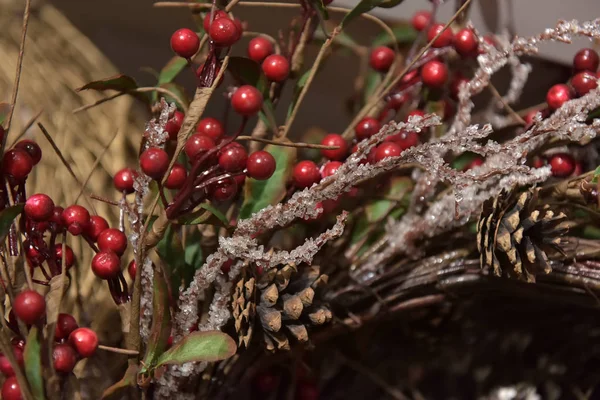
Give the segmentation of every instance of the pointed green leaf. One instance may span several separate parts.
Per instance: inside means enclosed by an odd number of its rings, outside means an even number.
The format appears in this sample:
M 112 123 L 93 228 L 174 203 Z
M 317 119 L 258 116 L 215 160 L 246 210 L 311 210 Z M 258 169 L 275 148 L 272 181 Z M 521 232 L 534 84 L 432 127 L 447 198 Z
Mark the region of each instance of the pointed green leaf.
M 183 110 L 189 106 L 190 102 L 185 90 L 182 86 L 172 82 L 167 83 L 160 84 L 160 87 L 170 91 L 178 98 L 174 98 L 166 93 L 159 93 L 159 97 L 164 97 L 168 103 L 175 102 L 178 108 Z
M 408 44 L 413 42 L 416 40 L 418 33 L 411 25 L 407 24 L 403 24 L 392 27 L 392 31 L 394 35 L 395 41 L 400 44 Z M 371 45 L 372 47 L 383 46 L 391 45 L 393 40 L 387 32 L 383 32 L 378 35 Z
M 124 390 L 125 390 L 137 383 L 138 366 L 134 365 L 129 365 L 122 379 L 105 390 L 102 395 L 101 400 L 120 399 L 124 398 Z
M 156 367 L 169 364 L 182 364 L 188 362 L 213 362 L 226 359 L 234 355 L 237 349 L 236 345 L 233 339 L 225 333 L 218 331 L 204 331 L 202 332 L 192 332 L 168 350 L 164 352 L 157 362 Z
M 307 81 L 310 74 L 311 70 L 308 70 L 300 77 L 296 83 L 294 90 L 293 98 L 288 108 L 288 111 L 286 119 L 288 119 L 290 116 L 298 100 L 300 93 L 305 85 Z
M 181 218 L 178 223 L 185 225 L 196 225 L 205 224 L 218 225 L 229 229 L 230 225 L 229 222 L 224 214 L 214 206 L 208 202 L 206 202 L 201 204 L 191 213 Z
M 187 60 L 178 56 L 174 56 L 161 70 L 158 79 L 158 84 L 160 85 L 166 83 L 172 82 L 178 75 L 182 71 L 186 68 L 187 64 Z
M 315 10 L 321 15 L 322 19 L 327 20 L 329 19 L 329 17 L 327 9 L 325 5 L 324 4 L 323 0 L 310 0 L 310 3 Z
M 597 184 L 598 182 L 598 178 L 600 175 L 600 166 L 596 168 L 594 172 L 593 177 L 591 181 L 592 184 Z
M 169 292 L 165 278 L 160 271 L 155 271 L 153 279 L 153 301 L 152 306 L 153 310 L 152 319 L 152 323 L 149 340 L 146 349 L 146 353 L 144 359 L 144 365 L 140 373 L 145 373 L 147 368 L 153 365 L 158 358 L 163 354 L 167 347 L 167 342 L 170 335 L 172 326 L 170 309 L 169 304 Z
M 365 213 L 370 224 L 371 223 L 376 223 L 381 221 L 396 207 L 400 204 L 400 206 L 407 206 L 401 203 L 407 201 L 413 186 L 413 181 L 407 177 L 399 176 L 401 177 L 393 177 L 390 181 L 390 186 L 386 193 L 386 196 L 402 199 L 400 202 L 396 201 L 383 199 L 374 201 L 367 205 L 365 209 Z
M 10 112 L 11 107 L 9 103 L 4 102 L 0 102 L 0 126 L 4 123 Z
M 168 274 L 170 277 L 170 287 L 176 292 L 182 283 L 183 275 L 186 274 L 187 267 L 185 263 L 185 255 L 180 235 L 176 234 L 177 227 L 173 224 L 169 224 L 163 237 L 156 246 L 156 252 L 169 270 Z
M 600 107 L 590 111 L 590 113 L 588 115 L 588 120 L 592 120 L 598 118 L 600 118 Z
M 42 373 L 41 348 L 39 329 L 34 325 L 31 328 L 28 334 L 23 356 L 25 367 L 25 373 L 33 395 L 34 399 L 45 400 L 44 389 L 44 383 Z
M 7 208 L 0 212 L 0 242 L 4 241 L 5 238 L 8 234 L 11 226 L 16 217 L 22 212 L 24 205 L 23 203 L 20 203 Z
M 256 87 L 263 95 L 264 100 L 268 98 L 269 83 L 262 71 L 260 66 L 254 61 L 244 57 L 230 57 L 227 69 L 236 79 L 242 83 Z
M 95 90 L 102 91 L 107 90 L 126 91 L 138 88 L 138 86 L 135 80 L 131 77 L 123 74 L 118 75 L 99 80 L 90 82 L 82 87 L 75 89 L 76 91 L 89 90 Z
M 201 243 L 201 235 L 198 229 L 193 229 L 188 232 L 186 236 L 185 250 L 185 263 L 189 266 L 195 271 L 199 269 L 203 265 L 204 261 L 203 253 Z
M 343 28 L 350 22 L 357 17 L 364 13 L 368 12 L 377 7 L 392 7 L 399 4 L 404 0 L 362 0 L 345 16 L 340 25 Z
M 293 147 L 286 147 L 274 145 L 268 145 L 263 149 L 272 154 L 276 162 L 276 169 L 270 179 L 260 181 L 247 177 L 244 188 L 244 201 L 240 211 L 239 218 L 244 219 L 249 217 L 254 213 L 270 205 L 276 204 L 284 198 L 286 191 L 286 182 L 290 175 L 297 156 L 297 150 Z
M 359 242 L 365 238 L 369 231 L 369 223 L 366 217 L 362 213 L 358 218 L 356 222 L 353 226 L 352 231 L 350 243 L 353 245 Z

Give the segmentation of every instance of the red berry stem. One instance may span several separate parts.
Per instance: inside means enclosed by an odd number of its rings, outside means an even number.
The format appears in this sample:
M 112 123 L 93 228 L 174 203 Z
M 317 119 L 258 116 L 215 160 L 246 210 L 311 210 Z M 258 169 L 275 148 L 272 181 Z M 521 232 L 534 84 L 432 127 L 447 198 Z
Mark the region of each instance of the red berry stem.
M 32 282 L 37 284 L 45 286 L 49 286 L 49 281 L 41 281 L 37 279 L 33 279 L 32 277 Z

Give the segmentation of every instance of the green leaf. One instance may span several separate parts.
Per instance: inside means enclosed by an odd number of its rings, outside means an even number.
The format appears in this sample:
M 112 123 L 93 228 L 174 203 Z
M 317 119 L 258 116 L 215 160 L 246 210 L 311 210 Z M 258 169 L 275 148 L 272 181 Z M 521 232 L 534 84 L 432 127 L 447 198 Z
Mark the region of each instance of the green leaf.
M 159 93 L 159 96 L 163 96 L 168 103 L 174 102 L 181 109 L 187 108 L 189 106 L 190 102 L 185 90 L 182 86 L 172 82 L 168 82 L 170 83 L 165 83 L 160 85 L 160 87 L 168 90 L 174 94 L 178 99 L 174 98 L 167 94 L 163 93 Z
M 171 333 L 172 324 L 171 321 L 171 315 L 169 305 L 169 293 L 167 283 L 163 274 L 159 271 L 155 271 L 153 279 L 153 301 L 152 306 L 153 310 L 152 325 L 144 359 L 144 363 L 140 373 L 145 373 L 166 350 L 168 339 Z
M 256 87 L 263 95 L 264 100 L 268 98 L 269 83 L 262 71 L 260 65 L 255 62 L 254 61 L 244 57 L 230 57 L 227 69 L 234 77 L 242 83 Z
M 327 9 L 323 2 L 323 0 L 310 0 L 310 3 L 317 12 L 321 15 L 322 19 L 327 20 L 329 19 L 329 17 Z
M 297 149 L 292 147 L 286 147 L 269 144 L 263 149 L 275 157 L 276 165 L 276 169 L 272 176 L 267 180 L 257 180 L 247 177 L 244 188 L 244 201 L 240 211 L 239 218 L 244 219 L 249 217 L 254 213 L 270 205 L 276 204 L 283 199 L 286 193 L 286 182 L 290 175 L 297 156 Z
M 90 82 L 82 87 L 75 89 L 76 91 L 89 90 L 95 90 L 102 91 L 107 90 L 126 91 L 138 88 L 138 86 L 135 80 L 131 77 L 123 74 L 118 75 L 99 80 Z
M 187 60 L 181 57 L 175 56 L 161 69 L 158 79 L 158 83 L 159 85 L 172 82 L 178 75 L 182 71 L 186 68 L 187 64 Z
M 11 226 L 16 217 L 22 212 L 24 205 L 23 203 L 20 203 L 7 208 L 0 212 L 0 242 L 4 241 L 5 238 L 8 234 Z
M 362 0 L 344 17 L 340 25 L 342 29 L 350 22 L 357 17 L 364 13 L 368 12 L 377 7 L 388 7 L 395 6 L 401 3 L 403 0 Z
M 358 218 L 356 222 L 353 227 L 350 243 L 353 245 L 359 242 L 364 239 L 369 232 L 369 223 L 365 215 L 361 214 Z
M 403 24 L 392 27 L 392 31 L 396 42 L 400 44 L 408 44 L 414 42 L 418 36 L 418 32 L 409 24 Z M 393 40 L 387 32 L 382 32 L 384 33 L 379 34 L 372 43 L 372 47 L 392 45 Z
M 451 167 L 456 170 L 461 171 L 462 171 L 466 170 L 471 163 L 476 159 L 480 157 L 480 156 L 474 153 L 470 152 L 466 152 L 461 154 L 457 157 L 451 162 Z
M 221 225 L 224 227 L 229 228 L 230 226 L 228 221 L 225 215 L 211 204 L 207 202 L 201 204 L 191 213 L 186 215 L 177 222 L 184 225 L 216 224 Z
M 597 240 L 600 239 L 600 228 L 592 225 L 588 225 L 584 227 L 583 233 L 583 237 L 587 239 Z
M 28 334 L 23 356 L 25 365 L 25 373 L 34 398 L 42 400 L 45 399 L 44 390 L 44 383 L 42 373 L 41 348 L 39 331 L 37 326 L 33 325 Z
M 600 175 L 600 166 L 596 168 L 594 172 L 593 177 L 591 181 L 592 184 L 597 184 L 598 182 L 598 178 Z
M 401 204 L 406 201 L 413 187 L 413 182 L 410 178 L 402 176 L 391 178 L 389 189 L 385 192 L 386 196 L 402 199 L 400 202 L 391 200 L 377 200 L 372 202 L 366 206 L 365 211 L 366 216 L 369 223 L 376 223 L 381 221 L 399 204 L 404 207 L 407 204 Z
M 237 347 L 233 339 L 225 333 L 218 331 L 204 331 L 202 332 L 193 332 L 186 336 L 163 354 L 157 361 L 156 367 L 169 364 L 182 364 L 188 362 L 213 362 L 223 360 L 232 356 L 236 353 Z
M 203 265 L 204 261 L 203 253 L 201 243 L 201 232 L 197 229 L 193 229 L 187 233 L 186 237 L 185 250 L 185 263 L 189 266 L 195 271 L 199 269 Z
M 0 126 L 4 123 L 10 112 L 11 107 L 9 103 L 4 102 L 0 102 Z
M 308 78 L 312 70 L 308 70 L 300 77 L 296 83 L 294 90 L 293 98 L 288 108 L 288 111 L 286 119 L 290 119 L 289 118 L 298 100 L 300 93 L 305 85 L 306 85 Z
M 600 107 L 590 111 L 590 113 L 588 115 L 588 120 L 592 120 L 598 118 L 600 118 Z
M 175 233 L 176 225 L 170 223 L 163 238 L 159 242 L 156 247 L 156 250 L 160 258 L 169 269 L 170 283 L 171 288 L 175 291 L 177 291 L 181 284 L 184 276 L 187 271 L 187 267 L 185 263 L 185 254 L 180 236 Z
M 259 112 L 259 117 L 271 131 L 275 133 L 277 132 L 277 128 L 274 115 L 275 113 L 273 105 L 271 101 L 268 97 L 263 98 L 262 111 Z
M 122 379 L 116 383 L 112 385 L 104 391 L 101 398 L 102 400 L 115 399 L 122 399 L 124 390 L 136 384 L 138 371 L 138 365 L 129 365 Z

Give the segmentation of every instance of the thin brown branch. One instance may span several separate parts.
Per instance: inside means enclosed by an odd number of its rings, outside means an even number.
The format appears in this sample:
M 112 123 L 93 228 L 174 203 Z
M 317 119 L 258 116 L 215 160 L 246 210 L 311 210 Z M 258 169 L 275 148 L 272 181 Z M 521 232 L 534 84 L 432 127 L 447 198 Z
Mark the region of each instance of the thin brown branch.
M 98 349 L 111 352 L 114 353 L 128 355 L 138 355 L 139 353 L 138 351 L 126 349 L 118 348 L 102 345 L 98 345 Z
M 100 196 L 94 194 L 90 194 L 89 197 L 92 199 L 99 201 L 115 206 L 119 206 L 119 203 L 115 201 L 104 198 Z
M 98 100 L 93 103 L 88 104 L 77 108 L 72 111 L 74 115 L 79 112 L 87 110 L 104 103 L 119 97 L 126 94 L 141 93 L 152 92 L 156 92 L 164 94 L 173 98 L 182 108 L 185 114 L 187 111 L 187 107 L 181 98 L 171 91 L 167 89 L 159 87 L 141 87 L 131 90 L 121 91 L 112 95 Z
M 9 147 L 9 148 L 14 146 L 14 144 L 18 142 L 26 133 L 33 125 L 43 112 L 43 110 L 41 110 L 31 118 L 22 129 L 20 133 L 17 136 Z
M 517 121 L 522 125 L 526 125 L 526 123 L 520 115 L 505 101 L 504 100 L 502 96 L 498 91 L 496 87 L 491 83 L 490 83 L 488 87 L 491 92 L 494 96 L 503 106 L 510 115 Z
M 248 141 L 253 141 L 280 146 L 287 147 L 305 148 L 314 149 L 334 150 L 340 148 L 337 146 L 329 146 L 317 144 L 312 144 L 300 142 L 284 142 L 272 140 L 249 136 L 240 136 L 235 140 Z
M 119 131 L 117 130 L 113 136 L 104 148 L 101 153 L 97 158 L 94 163 L 88 175 L 83 183 L 80 187 L 80 190 L 75 200 L 76 204 L 83 193 L 86 186 L 94 172 L 97 167 L 115 139 L 118 135 Z

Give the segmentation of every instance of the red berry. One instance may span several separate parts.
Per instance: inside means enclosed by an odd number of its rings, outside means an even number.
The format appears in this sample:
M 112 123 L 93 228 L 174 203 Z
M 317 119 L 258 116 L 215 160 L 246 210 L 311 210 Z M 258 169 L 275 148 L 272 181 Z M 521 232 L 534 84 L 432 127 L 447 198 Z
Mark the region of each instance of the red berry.
M 69 342 L 75 349 L 81 357 L 87 358 L 92 356 L 95 352 L 98 346 L 98 338 L 96 334 L 93 330 L 83 327 L 85 328 L 79 328 L 73 331 L 69 336 Z
M 323 165 L 320 172 L 322 178 L 325 178 L 334 174 L 335 174 L 338 169 L 344 163 L 337 161 L 330 161 Z
M 438 61 L 429 61 L 422 67 L 421 72 L 421 78 L 424 84 L 430 87 L 435 88 L 439 88 L 443 86 L 446 82 L 448 77 L 448 71 L 446 65 Z
M 3 353 L 0 357 L 0 371 L 5 377 L 9 377 L 15 375 L 15 373 L 7 357 Z M 19 366 L 23 366 L 24 361 L 23 354 L 23 349 L 19 347 L 15 346 L 11 346 L 12 351 L 15 358 Z
M 322 149 L 321 154 L 325 157 L 331 160 L 336 160 L 338 161 L 344 159 L 348 153 L 349 148 L 347 143 L 341 135 L 337 134 L 327 134 L 321 142 L 321 145 L 328 146 L 337 146 L 339 149 L 332 150 L 328 150 Z
M 57 320 L 56 324 L 55 333 L 55 340 L 62 340 L 68 338 L 73 331 L 79 327 L 75 319 L 72 315 L 64 313 L 60 313 Z
M 410 100 L 410 96 L 406 93 L 393 93 L 392 95 L 391 93 L 388 103 L 388 105 L 391 109 L 398 110 L 409 100 Z
M 235 91 L 231 98 L 231 105 L 236 112 L 244 116 L 251 116 L 257 113 L 261 110 L 263 99 L 262 94 L 255 87 L 248 85 L 243 85 Z
M 600 58 L 597 52 L 590 48 L 584 48 L 577 52 L 574 57 L 573 62 L 573 66 L 576 72 L 586 71 L 595 72 L 597 71 L 600 64 Z
M 419 140 L 418 134 L 415 132 L 408 132 L 404 131 L 400 133 L 386 138 L 385 142 L 392 142 L 399 146 L 401 150 L 405 150 L 418 144 Z
M 173 33 L 170 41 L 171 47 L 174 52 L 181 57 L 186 58 L 190 58 L 194 56 L 199 49 L 200 41 L 198 37 L 195 32 L 191 30 L 186 28 L 182 28 Z
M 32 160 L 34 165 L 38 164 L 42 157 L 42 151 L 38 144 L 34 141 L 25 139 L 20 141 L 16 143 L 14 147 L 24 150 L 29 154 Z
M 597 82 L 598 78 L 593 74 L 587 71 L 583 71 L 574 76 L 571 80 L 571 84 L 578 96 L 582 96 L 586 94 L 597 87 Z
M 268 80 L 276 82 L 280 82 L 285 80 L 288 76 L 290 71 L 290 66 L 288 61 L 286 57 L 277 54 L 273 54 L 266 57 L 262 64 L 262 70 Z
M 268 372 L 264 372 L 257 375 L 254 380 L 254 384 L 259 392 L 265 394 L 269 394 L 277 388 L 278 382 L 278 377 L 272 373 Z
M 378 162 L 388 157 L 396 157 L 400 155 L 402 151 L 401 147 L 397 144 L 393 142 L 385 142 L 377 146 L 375 153 L 373 157 L 373 161 L 377 163 Z
M 293 179 L 295 186 L 301 189 L 305 188 L 310 187 L 314 184 L 319 182 L 321 177 L 319 169 L 316 164 L 312 161 L 308 160 L 304 160 L 296 164 L 293 171 Z
M 458 97 L 461 84 L 466 83 L 468 83 L 470 80 L 461 75 L 458 74 L 454 76 L 454 77 L 450 84 L 450 94 L 452 99 L 456 101 L 458 101 Z
M 90 217 L 90 223 L 86 229 L 86 233 L 89 238 L 95 242 L 100 234 L 100 233 L 109 228 L 109 224 L 103 217 L 95 215 Z
M 30 155 L 24 149 L 15 148 L 6 152 L 2 161 L 4 173 L 17 181 L 24 181 L 33 168 L 33 161 Z
M 143 172 L 150 177 L 156 180 L 161 179 L 166 172 L 168 168 L 169 162 L 169 157 L 167 153 L 163 150 L 159 148 L 149 148 L 141 154 L 140 159 L 140 167 Z
M 377 71 L 382 72 L 387 72 L 393 63 L 395 58 L 395 54 L 393 50 L 388 47 L 384 46 L 380 46 L 375 48 L 371 51 L 369 60 L 371 68 Z
M 372 136 L 378 132 L 381 128 L 381 124 L 377 119 L 370 117 L 365 117 L 357 124 L 355 128 L 355 132 L 357 140 L 363 140 L 368 138 Z
M 136 264 L 135 260 L 131 260 L 131 261 L 128 266 L 128 273 L 130 277 L 132 280 L 135 279 L 136 274 L 137 270 Z
M 93 273 L 97 276 L 102 279 L 108 279 L 116 277 L 120 270 L 120 260 L 118 255 L 111 251 L 99 251 L 93 258 L 91 264 Z
M 265 180 L 270 178 L 273 174 L 276 168 L 276 163 L 275 159 L 269 152 L 263 151 L 257 151 L 249 155 L 247 162 L 247 176 L 259 180 Z
M 211 12 L 208 12 L 205 16 L 203 21 L 203 25 L 204 31 L 208 33 L 211 25 Z M 229 18 L 229 16 L 225 11 L 221 10 L 215 10 L 214 12 L 213 21 L 222 18 Z
M 32 246 L 28 240 L 23 241 L 23 248 L 25 252 L 27 258 L 32 265 L 37 266 L 41 264 L 45 261 L 45 257 L 33 246 Z
M 77 361 L 77 355 L 74 349 L 70 345 L 66 344 L 57 344 L 54 348 L 52 354 L 54 369 L 59 373 L 66 374 L 71 373 Z
M 213 21 L 208 32 L 210 37 L 217 46 L 225 47 L 229 47 L 235 43 L 239 38 L 240 34 L 238 28 L 234 22 L 229 18 L 220 18 Z
M 468 56 L 472 56 L 477 54 L 478 45 L 478 41 L 476 36 L 473 30 L 468 28 L 464 28 L 457 32 L 454 36 L 453 42 L 455 50 L 461 55 L 465 57 Z
M 548 105 L 551 110 L 555 110 L 559 108 L 566 102 L 571 99 L 571 95 L 570 90 L 568 86 L 564 84 L 558 84 L 551 87 L 548 92 L 546 97 L 546 101 Z
M 224 134 L 224 128 L 220 121 L 214 118 L 208 117 L 200 120 L 196 128 L 196 133 L 201 134 L 210 138 L 215 141 L 221 138 Z
M 7 378 L 4 383 L 2 387 L 1 394 L 3 400 L 23 400 L 20 388 L 18 383 L 16 377 L 12 376 Z
M 223 202 L 232 199 L 235 195 L 237 193 L 238 187 L 234 179 L 224 179 L 216 184 L 214 189 L 212 192 L 212 197 L 214 200 Z
M 532 161 L 532 164 L 534 168 L 540 168 L 546 165 L 546 162 L 544 158 L 537 156 L 535 156 Z
M 119 192 L 123 192 L 129 194 L 134 192 L 134 181 L 137 176 L 137 172 L 130 168 L 123 168 L 115 174 L 113 179 L 113 183 L 115 187 Z
M 237 29 L 237 33 L 236 42 L 241 38 L 244 30 L 241 22 L 238 18 L 234 18 L 233 21 Z
M 189 137 L 185 145 L 184 150 L 189 160 L 193 161 L 203 153 L 215 147 L 214 141 L 209 137 L 202 134 L 197 133 Z
M 51 198 L 45 194 L 34 194 L 28 198 L 25 204 L 24 209 L 25 215 L 29 218 L 34 221 L 45 221 L 49 220 L 53 213 L 55 205 Z
M 165 128 L 170 140 L 176 140 L 178 134 L 183 122 L 185 115 L 179 111 L 175 111 L 173 117 L 166 122 Z
M 411 22 L 413 27 L 416 31 L 421 31 L 425 29 L 429 24 L 431 19 L 431 14 L 429 11 L 421 10 L 422 11 L 417 11 L 414 15 Z
M 32 290 L 24 290 L 15 297 L 13 306 L 13 310 L 17 318 L 30 325 L 39 320 L 45 313 L 46 309 L 46 305 L 44 297 L 38 293 Z
M 564 153 L 561 153 L 552 155 L 549 161 L 551 168 L 552 176 L 562 178 L 569 176 L 574 172 L 576 165 L 574 158 L 570 154 Z
M 220 152 L 218 162 L 221 167 L 227 172 L 236 172 L 241 171 L 246 168 L 247 162 L 248 157 L 246 149 L 241 145 L 239 143 L 233 142 L 224 147 Z
M 97 239 L 98 247 L 101 251 L 111 251 L 119 256 L 123 255 L 127 247 L 127 238 L 125 234 L 118 229 L 114 228 L 110 228 L 101 232 Z
M 68 269 L 74 265 L 75 258 L 72 248 L 65 244 L 65 251 L 66 255 L 65 260 L 65 267 Z M 57 243 L 54 247 L 54 254 L 56 259 L 59 266 L 62 266 L 62 258 L 63 254 L 62 243 Z
M 222 273 L 225 274 L 229 274 L 232 264 L 233 266 L 233 261 L 232 259 L 228 259 L 225 263 L 222 264 L 221 269 Z
M 319 396 L 318 388 L 315 384 L 308 382 L 302 382 L 297 385 L 296 392 L 295 400 L 318 400 Z
M 83 207 L 79 205 L 73 205 L 66 208 L 62 213 L 62 219 L 64 224 L 67 228 L 71 234 L 76 236 L 81 234 L 84 230 L 88 229 L 90 222 L 90 215 L 88 211 Z
M 261 63 L 269 55 L 273 54 L 274 50 L 272 43 L 268 39 L 259 36 L 254 38 L 250 40 L 248 47 L 248 57 L 257 63 Z
M 165 182 L 164 186 L 169 189 L 180 189 L 184 184 L 186 180 L 187 176 L 187 171 L 184 166 L 178 163 L 175 163 L 168 176 Z
M 466 171 L 471 169 L 475 167 L 483 165 L 484 161 L 484 160 L 482 157 L 478 156 L 472 160 L 463 170 L 464 171 Z
M 439 48 L 448 46 L 452 43 L 453 39 L 453 35 L 451 29 L 449 28 L 444 30 L 442 34 L 433 42 L 432 47 Z M 440 23 L 433 25 L 429 30 L 427 36 L 428 41 L 432 41 L 438 33 L 444 29 L 445 25 Z
M 54 209 L 52 217 L 50 219 L 50 223 L 54 225 L 54 226 L 57 231 L 61 231 L 64 227 L 64 221 L 62 215 L 64 211 L 63 207 L 57 206 Z

